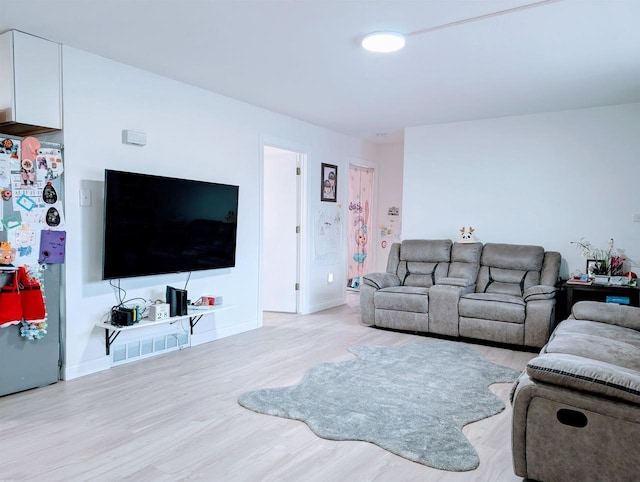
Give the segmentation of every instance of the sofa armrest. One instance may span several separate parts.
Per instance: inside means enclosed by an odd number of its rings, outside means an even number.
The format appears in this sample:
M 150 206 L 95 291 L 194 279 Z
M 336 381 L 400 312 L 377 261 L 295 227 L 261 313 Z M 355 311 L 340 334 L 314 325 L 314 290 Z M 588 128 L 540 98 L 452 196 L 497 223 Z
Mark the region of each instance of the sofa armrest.
M 555 298 L 557 289 L 553 286 L 547 285 L 534 285 L 524 290 L 523 296 L 523 300 L 527 302 L 531 300 L 542 300 L 551 299 Z
M 437 284 L 442 285 L 453 286 L 466 288 L 475 286 L 475 283 L 469 279 L 463 278 L 446 277 L 440 279 Z
M 569 354 L 551 353 L 546 353 L 529 361 L 526 368 L 527 375 L 532 379 L 555 385 L 628 401 L 640 405 L 640 372 L 634 370 L 609 363 Z
M 476 284 L 462 278 L 442 278 L 440 282 L 429 289 L 429 332 L 432 333 L 450 336 L 459 336 L 459 300 L 462 295 L 473 292 Z M 450 284 L 444 284 L 445 280 L 449 280 Z
M 606 323 L 620 326 L 640 331 L 640 308 L 636 307 L 592 301 L 580 301 L 572 306 L 572 314 L 573 318 L 581 320 L 588 320 Z
M 363 276 L 363 283 L 376 289 L 381 289 L 394 286 L 400 286 L 400 280 L 397 275 L 389 273 L 370 273 Z
M 540 284 L 547 285 L 555 285 L 558 280 L 561 264 L 561 256 L 560 252 L 550 251 L 545 252 L 542 268 L 540 275 Z

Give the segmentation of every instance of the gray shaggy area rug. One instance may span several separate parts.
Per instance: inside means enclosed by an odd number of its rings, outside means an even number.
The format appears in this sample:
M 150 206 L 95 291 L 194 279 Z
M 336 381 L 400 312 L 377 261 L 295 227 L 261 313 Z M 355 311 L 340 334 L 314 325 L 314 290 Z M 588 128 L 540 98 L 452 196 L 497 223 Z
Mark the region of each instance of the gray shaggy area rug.
M 350 440 L 370 442 L 404 458 L 438 469 L 452 471 L 466 471 L 476 469 L 480 462 L 477 453 L 461 431 L 466 424 L 497 414 L 504 409 L 504 403 L 487 388 L 494 383 L 515 381 L 521 372 L 488 361 L 472 348 L 456 342 L 434 340 L 429 342 L 392 347 L 360 345 L 348 349 L 358 357 L 353 360 L 320 364 L 307 372 L 300 384 L 294 386 L 256 390 L 242 394 L 238 400 L 240 405 L 255 412 L 304 421 L 317 436 L 332 440 Z

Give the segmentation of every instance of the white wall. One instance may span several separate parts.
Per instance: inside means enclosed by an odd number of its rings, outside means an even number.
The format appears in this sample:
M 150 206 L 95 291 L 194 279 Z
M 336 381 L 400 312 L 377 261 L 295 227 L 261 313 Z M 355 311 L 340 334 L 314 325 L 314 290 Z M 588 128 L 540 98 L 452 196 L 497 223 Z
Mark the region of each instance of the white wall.
M 273 113 L 68 47 L 63 46 L 65 175 L 66 215 L 68 236 L 66 274 L 66 323 L 64 329 L 64 377 L 68 379 L 109 367 L 109 360 L 105 355 L 103 331 L 93 326 L 103 320 L 116 299 L 108 282 L 101 281 L 103 176 L 105 168 L 207 180 L 240 185 L 237 267 L 230 269 L 193 273 L 188 288 L 191 299 L 207 293 L 219 294 L 234 308 L 204 318 L 196 327 L 193 342 L 199 343 L 259 327 L 261 323 L 260 288 L 260 241 L 262 181 L 261 139 L 272 138 L 296 145 L 308 154 L 308 172 L 304 174 L 308 193 L 307 216 L 319 209 L 320 162 L 336 163 L 346 174 L 350 158 L 368 159 L 373 156 L 373 148 L 364 142 Z M 302 282 L 307 312 L 344 303 L 346 278 L 343 258 L 331 266 L 314 264 L 311 254 L 307 254 L 307 279 Z M 127 279 L 122 281 L 128 297 L 163 298 L 166 284 L 182 287 L 186 281 L 186 274 Z M 120 138 L 122 129 L 140 130 L 147 133 L 147 144 L 144 148 L 123 145 Z M 80 188 L 92 190 L 92 207 L 79 207 L 78 198 Z M 339 185 L 338 200 L 344 206 L 347 184 Z M 332 270 L 337 281 L 330 286 L 326 285 L 326 270 Z M 166 326 L 160 330 L 174 330 L 182 328 Z M 126 333 L 118 341 L 126 340 Z
M 625 105 L 409 128 L 405 133 L 403 238 L 458 238 L 460 226 L 474 226 L 480 241 L 532 244 L 559 251 L 563 257 L 563 276 L 576 269 L 585 270 L 585 260 L 570 242 L 585 238 L 603 249 L 612 236 L 617 247 L 624 249 L 637 267 L 640 262 L 640 223 L 632 223 L 633 213 L 640 213 L 640 103 Z
M 403 184 L 403 166 L 404 144 L 401 142 L 392 144 L 382 144 L 377 149 L 377 199 L 376 203 L 377 209 L 377 224 L 373 227 L 375 231 L 376 254 L 375 265 L 371 267 L 373 272 L 385 272 L 390 247 L 392 243 L 402 240 L 402 223 L 403 211 L 402 206 Z M 381 236 L 380 226 L 392 227 L 392 233 L 384 237 Z M 388 216 L 389 207 L 399 207 L 399 216 Z M 386 246 L 382 248 L 382 241 L 386 241 Z

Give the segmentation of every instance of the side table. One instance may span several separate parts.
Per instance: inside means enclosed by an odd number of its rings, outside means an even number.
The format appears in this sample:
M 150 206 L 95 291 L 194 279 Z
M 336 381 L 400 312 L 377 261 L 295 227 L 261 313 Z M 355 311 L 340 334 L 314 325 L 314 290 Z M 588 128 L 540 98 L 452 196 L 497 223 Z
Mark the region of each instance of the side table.
M 561 289 L 564 293 L 564 301 L 563 305 L 557 306 L 562 315 L 561 320 L 566 319 L 571 313 L 572 306 L 579 301 L 589 300 L 594 301 L 606 302 L 607 297 L 615 296 L 616 297 L 629 298 L 629 306 L 640 306 L 640 288 L 636 286 L 602 285 L 593 284 L 591 285 L 584 285 L 570 284 L 565 281 L 561 284 Z

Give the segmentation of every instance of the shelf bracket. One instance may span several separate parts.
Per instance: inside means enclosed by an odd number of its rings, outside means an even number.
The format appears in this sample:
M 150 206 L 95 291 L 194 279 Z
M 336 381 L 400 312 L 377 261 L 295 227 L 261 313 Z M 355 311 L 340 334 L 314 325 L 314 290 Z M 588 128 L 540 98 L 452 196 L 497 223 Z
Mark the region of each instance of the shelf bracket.
M 120 333 L 120 331 L 113 331 L 106 329 L 105 330 L 105 346 L 106 356 L 110 355 L 110 348 L 113 343 L 116 339 Z
M 190 329 L 190 334 L 193 335 L 193 329 L 197 324 L 199 322 L 203 315 L 196 315 L 198 316 L 193 316 L 189 317 Z

